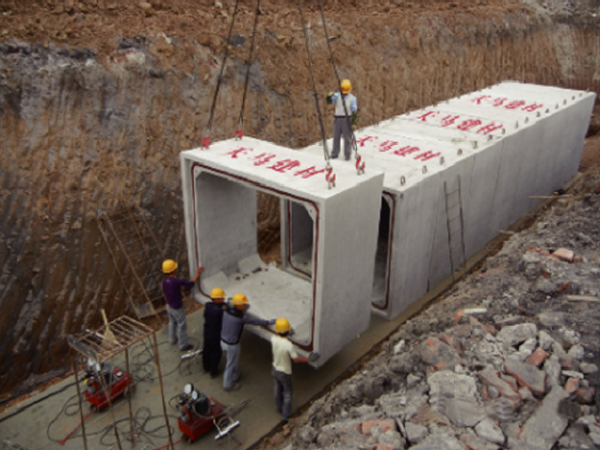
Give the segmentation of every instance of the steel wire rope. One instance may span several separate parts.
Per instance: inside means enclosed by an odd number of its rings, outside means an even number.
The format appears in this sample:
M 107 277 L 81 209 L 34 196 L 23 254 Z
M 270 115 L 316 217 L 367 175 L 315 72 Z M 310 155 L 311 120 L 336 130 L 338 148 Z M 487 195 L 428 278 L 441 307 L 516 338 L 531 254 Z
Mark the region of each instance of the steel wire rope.
M 320 109 L 314 74 L 313 70 L 311 57 L 310 53 L 308 36 L 305 23 L 304 16 L 301 4 L 301 0 L 298 0 L 298 7 L 301 18 L 303 31 L 305 40 L 305 45 L 307 52 L 308 61 L 311 78 L 312 82 L 315 101 L 321 131 L 324 153 L 327 169 L 330 169 L 330 157 L 329 152 L 327 146 L 322 114 Z
M 205 137 L 202 141 L 202 146 L 208 148 L 210 141 L 210 134 L 212 127 L 212 123 L 214 116 L 215 106 L 223 76 L 224 69 L 228 58 L 229 49 L 229 45 L 237 11 L 238 10 L 239 0 L 236 0 L 235 6 L 226 42 L 225 52 L 220 71 L 211 108 L 208 124 Z
M 322 5 L 321 0 L 318 0 L 318 4 L 320 11 L 325 37 L 330 55 L 331 60 L 333 68 L 337 81 L 337 85 L 341 87 L 341 82 L 330 43 L 330 40 L 328 35 L 326 22 Z M 350 116 L 348 113 L 348 109 L 345 101 L 342 101 L 344 111 L 351 137 L 351 143 L 357 156 L 358 152 L 356 140 L 350 121 Z M 343 94 L 340 87 L 340 95 L 344 95 Z
M 249 78 L 251 66 L 253 61 L 254 45 L 255 39 L 258 20 L 258 16 L 260 15 L 260 0 L 257 0 L 257 4 L 255 14 L 253 29 L 250 48 L 249 52 L 249 56 L 247 62 L 247 69 L 245 79 L 243 96 L 241 108 L 240 113 L 238 120 L 238 128 L 235 135 L 239 138 L 242 138 L 243 118 L 244 113 L 247 91 L 249 83 Z

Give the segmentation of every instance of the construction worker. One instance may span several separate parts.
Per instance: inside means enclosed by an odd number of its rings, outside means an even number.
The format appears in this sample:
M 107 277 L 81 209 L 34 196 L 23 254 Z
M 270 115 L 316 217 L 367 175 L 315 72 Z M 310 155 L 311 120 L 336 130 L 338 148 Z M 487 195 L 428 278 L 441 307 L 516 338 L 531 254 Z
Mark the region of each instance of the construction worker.
M 349 160 L 351 156 L 351 126 L 354 131 L 356 129 L 358 118 L 356 97 L 351 94 L 351 84 L 349 80 L 345 79 L 340 83 L 341 92 L 328 93 L 326 97 L 326 102 L 335 105 L 334 133 L 333 142 L 333 148 L 331 156 L 332 159 L 338 158 L 340 151 L 340 141 L 342 134 L 344 138 L 344 151 L 345 159 Z
M 245 314 L 249 307 L 248 300 L 244 294 L 240 293 L 234 295 L 232 302 L 233 307 L 226 309 L 223 315 L 223 319 L 221 335 L 221 346 L 226 355 L 226 365 L 224 374 L 223 387 L 225 391 L 237 390 L 241 387 L 238 382 L 240 377 L 239 361 L 240 357 L 240 340 L 243 330 L 245 324 L 260 326 L 275 325 L 275 319 L 269 321 L 251 317 Z
M 187 343 L 187 327 L 182 295 L 181 287 L 191 288 L 195 285 L 204 269 L 201 267 L 198 268 L 194 278 L 190 281 L 181 279 L 175 277 L 178 264 L 172 259 L 163 260 L 162 267 L 163 272 L 166 276 L 162 279 L 161 288 L 167 304 L 166 308 L 169 319 L 168 331 L 170 344 L 174 345 L 178 343 L 180 351 L 187 351 L 193 349 L 193 345 Z
M 291 328 L 289 321 L 284 318 L 278 318 L 275 323 L 275 330 L 277 334 L 271 338 L 273 359 L 272 371 L 272 375 L 274 379 L 274 387 L 276 406 L 277 410 L 285 420 L 289 419 L 291 414 L 292 396 L 292 361 L 296 363 L 307 363 L 310 358 L 298 356 L 294 348 L 292 343 L 288 338 Z
M 209 372 L 212 379 L 218 375 L 218 368 L 222 354 L 222 350 L 220 345 L 222 325 L 223 313 L 226 306 L 225 301 L 225 292 L 220 288 L 214 288 L 211 292 L 211 302 L 206 303 L 204 310 L 204 320 L 205 318 L 204 328 L 203 367 L 206 372 Z

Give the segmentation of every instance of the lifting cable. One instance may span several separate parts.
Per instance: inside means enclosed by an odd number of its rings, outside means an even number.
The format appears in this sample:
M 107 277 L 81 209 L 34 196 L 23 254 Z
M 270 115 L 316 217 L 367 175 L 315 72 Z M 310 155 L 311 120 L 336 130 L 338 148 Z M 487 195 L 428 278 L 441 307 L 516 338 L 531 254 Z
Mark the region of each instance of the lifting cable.
M 341 91 L 341 82 L 330 43 L 330 40 L 328 35 L 326 22 L 322 5 L 321 0 L 318 0 L 319 7 L 325 36 L 334 72 L 336 77 L 339 93 L 342 99 L 342 103 L 347 123 L 351 138 L 351 142 L 355 155 L 356 162 L 355 165 L 358 174 L 364 173 L 365 165 L 358 152 L 357 144 L 356 140 L 350 119 L 350 115 L 345 101 L 344 102 L 343 94 Z
M 201 140 L 201 146 L 207 149 L 210 144 L 210 136 L 216 103 L 219 91 L 223 76 L 224 69 L 227 61 L 229 49 L 229 44 L 231 39 L 231 35 L 235 21 L 235 18 L 238 10 L 239 0 L 236 0 L 234 12 L 233 13 L 226 44 L 224 59 L 223 59 L 219 76 L 212 105 L 207 128 L 205 134 Z
M 298 8 L 300 13 L 308 59 L 309 68 L 313 87 L 313 90 L 318 117 L 321 130 L 322 140 L 324 152 L 324 157 L 326 162 L 325 175 L 329 188 L 335 187 L 335 180 L 336 176 L 333 173 L 330 161 L 330 157 L 327 145 L 325 131 L 323 123 L 323 119 L 319 103 L 314 74 L 312 66 L 312 62 L 310 53 L 308 37 L 302 8 L 301 4 L 301 0 L 298 0 Z
M 241 139 L 243 136 L 243 119 L 245 107 L 245 103 L 247 91 L 249 83 L 249 79 L 250 71 L 253 60 L 253 54 L 258 18 L 260 14 L 260 0 L 257 0 L 257 4 L 256 8 L 255 17 L 251 42 L 247 64 L 247 68 L 242 103 L 239 117 L 238 121 L 238 125 L 237 129 L 235 133 L 236 139 Z

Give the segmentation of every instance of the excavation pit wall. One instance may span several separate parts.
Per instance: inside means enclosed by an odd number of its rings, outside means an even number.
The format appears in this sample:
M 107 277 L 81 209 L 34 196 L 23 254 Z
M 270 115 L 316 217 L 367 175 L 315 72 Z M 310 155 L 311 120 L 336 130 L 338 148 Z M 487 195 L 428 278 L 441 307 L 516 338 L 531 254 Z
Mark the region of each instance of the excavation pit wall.
M 180 153 L 188 255 L 191 267 L 201 266 L 205 267 L 199 289 L 192 293 L 197 301 L 207 302 L 212 288 L 221 287 L 229 297 L 240 291 L 248 297 L 251 307 L 249 314 L 264 319 L 287 317 L 295 331 L 291 338 L 301 353 L 318 352 L 322 357 L 312 365 L 318 367 L 370 326 L 370 301 L 378 222 L 372 218 L 379 216 L 379 201 L 383 187 L 383 172 L 375 170 L 359 176 L 351 165 L 341 166 L 335 170 L 336 184 L 330 187 L 325 178 L 325 162 L 323 157 L 296 151 L 248 137 L 238 140 L 233 139 L 212 144 L 208 150 L 196 149 Z M 265 264 L 257 253 L 257 192 L 263 192 L 280 198 L 282 217 L 282 265 Z M 268 340 L 273 334 L 272 327 L 247 327 Z
M 504 82 L 499 84 L 356 131 L 357 148 L 368 173 L 372 170 L 385 172 L 384 187 L 381 197 L 381 221 L 378 240 L 372 297 L 373 312 L 390 319 L 396 317 L 452 273 L 500 232 L 536 206 L 540 200 L 531 197 L 549 195 L 576 174 L 583 149 L 583 145 L 596 93 L 513 82 Z M 319 154 L 323 151 L 321 143 L 305 148 L 305 153 Z M 334 170 L 353 164 L 345 161 L 333 161 Z

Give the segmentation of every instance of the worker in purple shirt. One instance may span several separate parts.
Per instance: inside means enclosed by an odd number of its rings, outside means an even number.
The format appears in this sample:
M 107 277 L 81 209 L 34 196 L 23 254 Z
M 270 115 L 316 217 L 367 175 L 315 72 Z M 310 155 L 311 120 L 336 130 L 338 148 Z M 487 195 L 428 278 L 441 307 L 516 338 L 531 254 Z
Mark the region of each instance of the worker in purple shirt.
M 169 319 L 168 331 L 169 337 L 169 343 L 173 345 L 178 343 L 180 351 L 187 351 L 193 349 L 193 345 L 187 343 L 187 327 L 182 295 L 181 288 L 183 287 L 190 288 L 194 286 L 203 271 L 203 267 L 198 268 L 194 278 L 190 281 L 181 279 L 175 277 L 178 265 L 174 260 L 168 259 L 162 262 L 162 269 L 165 276 L 162 281 L 161 287 L 167 304 L 166 308 Z

